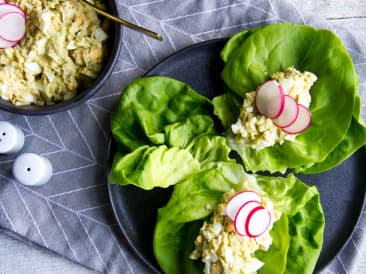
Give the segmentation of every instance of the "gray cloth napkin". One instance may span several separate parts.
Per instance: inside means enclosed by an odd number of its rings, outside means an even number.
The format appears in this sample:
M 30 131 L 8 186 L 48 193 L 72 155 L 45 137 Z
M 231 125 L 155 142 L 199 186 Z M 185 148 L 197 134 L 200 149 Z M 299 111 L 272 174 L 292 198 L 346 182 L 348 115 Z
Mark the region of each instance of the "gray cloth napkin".
M 21 116 L 0 111 L 0 120 L 7 120 L 20 126 L 26 135 L 25 145 L 22 152 L 32 152 L 40 154 L 48 158 L 54 167 L 54 173 L 49 183 L 41 187 L 26 187 L 15 181 L 11 174 L 11 169 L 15 155 L 9 156 L 0 155 L 0 226 L 50 250 L 97 271 L 113 273 L 143 273 L 147 271 L 143 265 L 130 251 L 127 245 L 119 235 L 108 200 L 104 169 L 106 150 L 109 133 L 109 115 L 114 108 L 124 87 L 133 79 L 142 75 L 156 63 L 177 50 L 195 43 L 210 39 L 229 36 L 243 29 L 261 25 L 287 21 L 296 23 L 312 25 L 333 30 L 341 37 L 353 58 L 361 83 L 361 92 L 364 102 L 366 91 L 366 47 L 347 30 L 302 13 L 289 2 L 261 0 L 233 1 L 223 0 L 219 1 L 141 0 L 119 0 L 118 7 L 120 16 L 135 23 L 148 27 L 162 34 L 165 38 L 163 44 L 124 27 L 122 48 L 118 63 L 111 77 L 95 96 L 80 106 L 62 113 L 38 117 Z M 350 268 L 362 238 L 362 232 L 366 227 L 356 226 L 352 239 L 332 263 L 326 271 L 343 272 Z M 359 224 L 366 222 L 364 217 Z

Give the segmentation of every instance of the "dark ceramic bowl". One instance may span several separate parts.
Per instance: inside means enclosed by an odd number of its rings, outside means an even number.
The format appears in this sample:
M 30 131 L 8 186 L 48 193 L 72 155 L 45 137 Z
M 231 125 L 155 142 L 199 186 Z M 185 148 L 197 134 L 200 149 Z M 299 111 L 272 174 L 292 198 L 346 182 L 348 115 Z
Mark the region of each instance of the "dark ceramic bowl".
M 67 110 L 76 106 L 85 101 L 98 91 L 111 74 L 114 67 L 117 62 L 121 46 L 121 26 L 115 23 L 111 22 L 111 26 L 109 33 L 108 46 L 108 55 L 106 58 L 105 63 L 97 78 L 94 80 L 93 84 L 86 89 L 78 91 L 77 95 L 71 99 L 56 103 L 53 105 L 40 106 L 34 105 L 20 106 L 16 106 L 5 100 L 0 98 L 0 110 L 3 110 L 19 114 L 28 115 L 44 115 Z M 118 13 L 116 4 L 117 0 L 105 0 L 108 8 L 108 12 L 114 15 L 118 16 Z

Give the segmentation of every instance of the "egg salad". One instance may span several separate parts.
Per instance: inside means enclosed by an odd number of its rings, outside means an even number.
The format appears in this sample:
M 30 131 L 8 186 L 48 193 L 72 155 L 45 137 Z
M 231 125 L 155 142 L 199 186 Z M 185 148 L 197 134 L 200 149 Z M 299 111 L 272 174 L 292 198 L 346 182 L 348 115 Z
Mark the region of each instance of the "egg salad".
M 14 0 L 8 2 L 20 6 L 25 12 L 27 17 L 26 28 L 26 35 L 20 44 L 13 48 L 4 49 L 0 51 L 0 97 L 16 105 L 25 105 L 29 104 L 46 105 L 69 99 L 75 96 L 78 90 L 89 86 L 101 70 L 105 56 L 105 42 L 108 38 L 107 32 L 108 22 L 101 22 L 96 13 L 79 1 L 71 0 Z M 105 8 L 102 2 L 97 0 L 92 3 L 101 8 Z
M 223 199 L 218 205 L 214 213 L 209 221 L 204 222 L 195 241 L 195 250 L 190 254 L 190 259 L 201 259 L 204 264 L 204 274 L 238 274 L 255 273 L 263 266 L 263 262 L 253 257 L 253 254 L 258 250 L 262 250 L 267 251 L 272 243 L 272 239 L 269 233 L 273 222 L 267 231 L 260 236 L 256 237 L 241 236 L 235 231 L 233 222 L 226 214 L 227 205 L 231 198 L 236 194 L 233 189 L 223 195 Z M 269 210 L 275 221 L 280 218 L 281 213 L 273 209 L 273 206 L 270 200 L 262 197 L 260 203 Z
M 294 141 L 296 137 L 296 134 L 288 134 L 279 127 L 275 125 L 272 119 L 258 113 L 255 106 L 255 99 L 256 91 L 245 93 L 245 97 L 241 108 L 239 117 L 235 123 L 230 126 L 235 137 L 236 142 L 246 145 L 253 149 L 260 150 L 274 145 L 277 143 L 282 144 L 286 141 Z M 270 77 L 282 86 L 284 93 L 293 97 L 297 103 L 309 108 L 311 101 L 311 97 L 310 90 L 317 79 L 316 75 L 310 72 L 301 72 L 292 67 L 288 67 L 284 72 L 276 72 Z

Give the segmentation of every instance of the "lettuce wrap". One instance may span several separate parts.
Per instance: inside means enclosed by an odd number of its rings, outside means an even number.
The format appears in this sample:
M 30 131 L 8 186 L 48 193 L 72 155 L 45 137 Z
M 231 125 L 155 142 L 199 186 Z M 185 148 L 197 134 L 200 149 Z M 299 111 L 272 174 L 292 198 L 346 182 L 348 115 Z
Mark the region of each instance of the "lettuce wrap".
M 238 152 L 242 159 L 247 170 L 255 171 L 285 172 L 288 168 L 303 172 L 316 173 L 330 169 L 344 160 L 366 142 L 365 129 L 360 118 L 353 115 L 357 110 L 358 82 L 356 73 L 350 56 L 342 43 L 336 35 L 327 30 L 321 30 L 308 26 L 283 23 L 241 32 L 231 38 L 221 52 L 221 57 L 225 63 L 222 73 L 222 77 L 229 89 L 223 94 L 213 99 L 214 112 L 220 119 L 226 130 L 226 135 L 232 148 Z M 307 71 L 315 73 L 319 78 L 311 90 L 312 101 L 310 107 L 312 115 L 312 123 L 306 131 L 297 136 L 295 142 L 287 142 L 260 150 L 251 149 L 236 142 L 231 132 L 230 125 L 235 123 L 245 93 L 254 90 L 275 72 L 281 71 L 291 66 L 301 71 Z
M 273 242 L 268 251 L 257 251 L 254 256 L 265 263 L 258 273 L 312 273 L 321 250 L 324 230 L 324 218 L 317 189 L 313 186 L 308 186 L 292 175 L 285 178 L 281 177 L 270 177 L 249 175 L 244 172 L 241 165 L 228 163 L 218 168 L 212 168 L 190 177 L 176 185 L 169 201 L 165 207 L 159 209 L 153 244 L 155 256 L 164 273 L 170 274 L 203 273 L 203 264 L 187 258 L 194 248 L 194 241 L 202 224 L 212 213 L 216 205 L 222 197 L 224 193 L 232 189 L 238 191 L 242 190 L 244 182 L 256 180 L 256 183 L 251 182 L 252 187 L 257 187 L 263 191 L 273 203 L 275 208 L 282 212 L 282 216 L 274 225 L 270 233 L 272 237 Z
M 229 157 L 230 149 L 225 138 L 218 135 L 214 127 L 214 122 L 212 118 L 212 104 L 208 99 L 200 95 L 186 84 L 168 77 L 155 76 L 137 79 L 127 86 L 122 95 L 116 110 L 111 117 L 111 123 L 112 133 L 118 145 L 118 150 L 114 157 L 111 170 L 108 177 L 109 183 L 124 185 L 131 184 L 147 190 L 157 187 L 165 188 L 175 184 L 191 175 L 219 165 L 223 162 L 235 162 Z

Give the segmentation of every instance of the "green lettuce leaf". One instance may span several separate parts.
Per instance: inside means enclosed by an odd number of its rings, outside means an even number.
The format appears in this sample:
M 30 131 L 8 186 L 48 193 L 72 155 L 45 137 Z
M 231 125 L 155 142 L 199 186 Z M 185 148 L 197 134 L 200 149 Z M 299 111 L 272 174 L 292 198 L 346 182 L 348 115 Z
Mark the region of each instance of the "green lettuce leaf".
M 115 155 L 109 177 L 109 182 L 123 185 L 132 184 L 147 190 L 157 187 L 165 188 L 178 182 L 193 174 L 208 168 L 214 165 L 218 166 L 221 161 L 234 161 L 228 157 L 230 150 L 224 137 L 218 137 L 214 127 L 214 122 L 211 116 L 212 109 L 210 101 L 196 92 L 187 85 L 176 80 L 166 77 L 159 76 L 137 79 L 128 86 L 122 95 L 118 106 L 111 119 L 112 133 L 118 145 L 118 151 Z
M 282 71 L 288 67 L 292 66 L 301 71 L 309 71 L 314 73 L 318 76 L 318 80 L 311 89 L 312 101 L 310 109 L 312 114 L 312 122 L 309 128 L 298 136 L 295 142 L 286 142 L 282 145 L 277 145 L 258 151 L 237 144 L 230 136 L 231 129 L 227 128 L 227 133 L 230 145 L 240 154 L 247 169 L 253 171 L 267 170 L 271 172 L 284 172 L 289 168 L 299 168 L 323 161 L 343 140 L 351 123 L 354 100 L 356 93 L 356 82 L 357 76 L 349 54 L 337 36 L 328 30 L 319 30 L 309 26 L 287 24 L 287 23 L 264 26 L 255 30 L 250 35 L 244 34 L 236 36 L 236 41 L 231 42 L 234 46 L 227 48 L 225 55 L 226 64 L 222 72 L 222 77 L 229 88 L 243 99 L 245 93 L 256 89 L 258 85 L 268 79 L 274 72 Z M 230 107 L 235 104 L 229 105 L 226 97 L 214 102 L 215 112 L 227 127 L 234 116 L 229 114 Z M 222 102 L 223 106 L 217 105 Z
M 158 187 L 166 188 L 179 182 L 196 173 L 215 167 L 219 169 L 226 167 L 225 163 L 235 163 L 235 161 L 229 157 L 230 149 L 225 138 L 220 136 L 202 135 L 195 138 L 184 148 L 173 147 L 169 148 L 165 145 L 155 146 L 142 146 L 127 154 L 117 152 L 114 157 L 110 173 L 108 179 L 110 183 L 124 185 L 132 184 L 143 189 L 148 190 Z M 236 170 L 231 168 L 228 172 L 233 172 Z
M 208 169 L 204 167 L 208 166 L 216 162 L 224 162 L 235 161 L 228 156 L 231 150 L 227 143 L 226 139 L 224 137 L 220 136 L 203 135 L 195 138 L 186 148 L 188 150 L 192 153 L 193 157 L 202 164 L 202 169 Z
M 255 30 L 246 30 L 241 32 L 240 32 L 231 37 L 227 43 L 225 45 L 220 54 L 221 59 L 226 63 L 230 58 L 233 53 L 237 50 L 240 49 L 241 46 L 245 41 Z
M 114 157 L 114 159 L 108 179 L 109 183 L 124 185 L 132 184 L 146 190 L 149 190 L 155 187 L 161 187 L 165 188 L 176 183 L 189 176 L 200 171 L 200 163 L 194 159 L 192 155 L 189 151 L 175 147 L 169 148 L 164 145 L 159 146 L 142 146 L 130 153 L 126 155 L 117 152 Z
M 319 163 L 316 163 L 307 168 L 305 167 L 296 170 L 297 172 L 301 172 L 307 174 L 314 174 L 327 171 L 334 167 L 338 165 L 352 155 L 356 151 L 360 148 L 365 145 L 366 141 L 366 128 L 360 116 L 361 105 L 361 101 L 359 96 L 355 96 L 355 105 L 354 112 L 350 126 L 345 137 L 339 145 L 329 154 L 325 160 Z
M 210 116 L 212 111 L 212 105 L 210 100 L 199 94 L 186 84 L 172 78 L 160 76 L 155 76 L 136 79 L 128 85 L 121 95 L 119 103 L 115 110 L 111 116 L 111 128 L 113 136 L 117 142 L 120 149 L 129 152 L 143 145 L 158 145 L 172 143 L 173 145 L 177 141 L 176 137 L 171 135 L 171 129 L 166 126 L 179 122 L 183 122 L 191 130 L 195 130 L 195 125 L 198 124 L 198 130 L 205 129 L 205 124 L 201 124 L 204 120 L 192 118 L 197 115 L 206 115 Z M 190 142 L 188 140 L 179 140 L 180 143 Z
M 240 109 L 243 103 L 243 98 L 237 95 L 230 91 L 227 91 L 227 92 L 221 95 L 214 97 L 212 101 L 214 108 L 214 113 L 220 120 L 222 124 L 226 129 L 230 128 L 231 125 L 237 121 L 235 120 L 239 117 L 240 111 Z
M 313 273 L 313 271 L 322 247 L 324 228 L 324 216 L 321 208 L 319 194 L 311 198 L 304 207 L 299 210 L 295 215 L 289 216 L 289 228 L 291 241 L 288 252 L 288 256 L 285 273 L 305 273 Z

